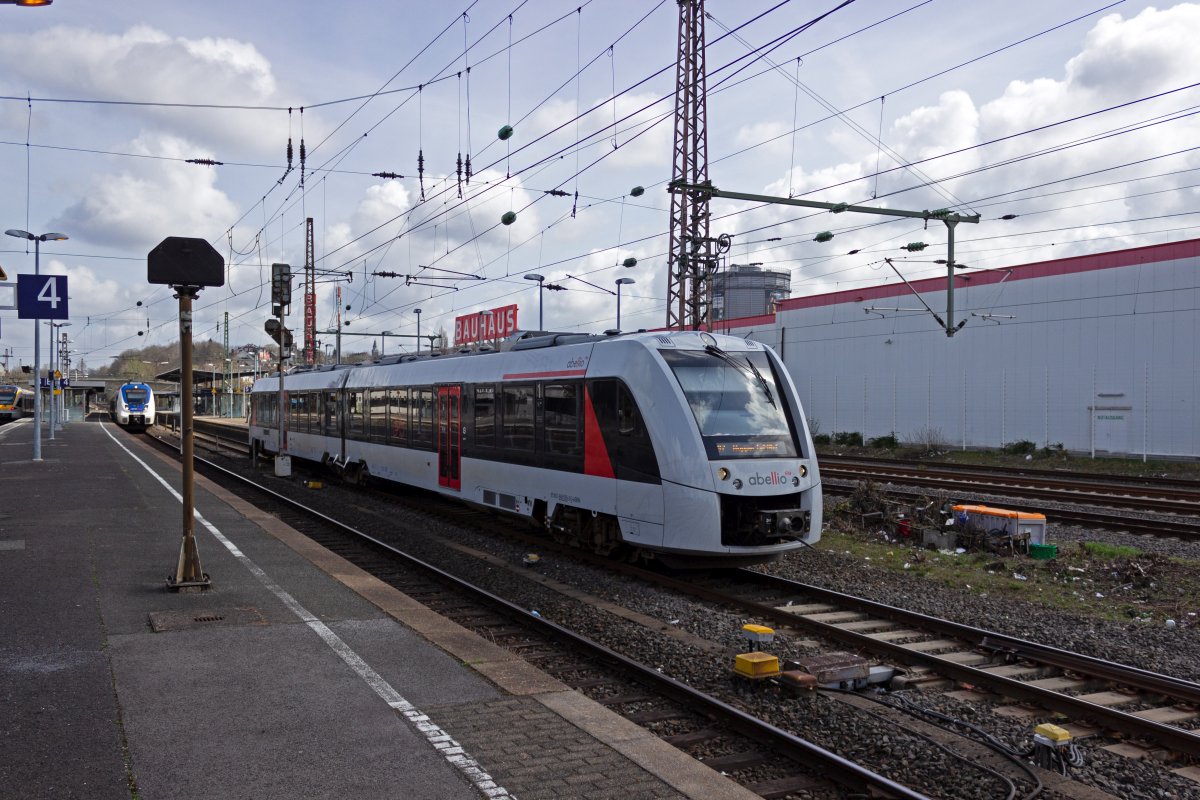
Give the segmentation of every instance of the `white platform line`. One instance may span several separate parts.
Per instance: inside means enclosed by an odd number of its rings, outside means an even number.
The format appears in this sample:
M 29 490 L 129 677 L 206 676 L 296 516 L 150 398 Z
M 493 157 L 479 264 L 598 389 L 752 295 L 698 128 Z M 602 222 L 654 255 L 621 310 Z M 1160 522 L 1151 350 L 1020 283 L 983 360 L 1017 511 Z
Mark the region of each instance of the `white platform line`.
M 495 783 L 450 735 L 430 721 L 428 716 L 417 709 L 376 672 L 341 638 L 274 581 L 198 511 L 194 510 L 195 519 L 199 522 L 269 590 L 328 645 L 380 698 L 404 717 L 411 727 L 421 733 L 434 748 L 452 765 L 456 768 L 487 798 L 517 798 Z M 101 422 L 103 431 L 135 461 L 159 481 L 176 500 L 182 503 L 182 496 L 157 472 L 112 435 L 107 425 Z

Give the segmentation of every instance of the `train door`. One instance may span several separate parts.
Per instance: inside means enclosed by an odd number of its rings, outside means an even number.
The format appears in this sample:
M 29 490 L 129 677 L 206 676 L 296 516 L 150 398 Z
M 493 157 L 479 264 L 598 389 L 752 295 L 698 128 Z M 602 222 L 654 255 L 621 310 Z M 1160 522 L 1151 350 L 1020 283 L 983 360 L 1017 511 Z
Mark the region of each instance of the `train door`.
M 323 416 L 322 433 L 324 437 L 336 439 L 337 443 L 337 452 L 331 453 L 341 461 L 345 461 L 344 418 L 344 411 L 342 407 L 342 393 L 335 390 L 328 390 L 323 392 L 322 405 Z
M 460 465 L 461 451 L 461 386 L 438 386 L 437 391 L 437 412 L 436 416 L 438 460 L 439 465 L 438 476 L 439 485 L 458 491 L 461 487 Z

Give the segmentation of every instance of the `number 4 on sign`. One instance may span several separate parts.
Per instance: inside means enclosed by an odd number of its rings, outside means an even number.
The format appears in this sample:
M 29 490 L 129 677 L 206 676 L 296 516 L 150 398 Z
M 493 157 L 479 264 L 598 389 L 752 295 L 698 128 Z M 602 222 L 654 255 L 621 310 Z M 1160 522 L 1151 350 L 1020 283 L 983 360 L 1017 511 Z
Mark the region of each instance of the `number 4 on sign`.
M 59 301 L 57 291 L 57 282 L 52 279 L 48 279 L 39 294 L 37 298 L 39 302 L 49 303 L 51 309 L 57 309 Z
M 67 276 L 59 275 L 22 275 L 17 276 L 18 317 L 24 319 L 69 319 L 68 307 L 69 303 Z

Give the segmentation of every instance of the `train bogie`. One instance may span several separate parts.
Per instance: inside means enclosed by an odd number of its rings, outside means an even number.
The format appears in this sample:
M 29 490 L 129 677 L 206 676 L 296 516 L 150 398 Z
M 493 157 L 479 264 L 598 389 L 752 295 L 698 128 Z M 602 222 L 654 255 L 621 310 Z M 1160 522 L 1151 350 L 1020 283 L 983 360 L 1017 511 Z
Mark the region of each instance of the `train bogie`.
M 350 477 L 364 475 L 423 488 L 535 520 L 556 537 L 601 552 L 635 552 L 677 565 L 761 562 L 819 539 L 821 520 L 820 481 L 811 440 L 794 387 L 775 353 L 758 343 L 695 331 L 611 336 L 564 335 L 516 341 L 509 351 L 405 358 L 390 362 L 293 373 L 284 377 L 288 429 L 281 449 L 278 416 L 279 379 L 263 379 L 254 386 L 250 437 L 256 448 L 331 464 Z

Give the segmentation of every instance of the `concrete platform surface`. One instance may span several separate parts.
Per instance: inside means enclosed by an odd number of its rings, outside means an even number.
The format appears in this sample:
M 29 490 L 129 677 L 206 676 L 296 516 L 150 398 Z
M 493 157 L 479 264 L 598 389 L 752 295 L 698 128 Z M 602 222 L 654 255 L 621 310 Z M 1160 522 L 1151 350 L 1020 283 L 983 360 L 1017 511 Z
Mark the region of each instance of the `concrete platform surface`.
M 385 585 L 280 522 L 202 479 L 196 479 L 196 538 L 213 589 L 200 593 L 170 593 L 164 583 L 178 560 L 182 527 L 179 465 L 135 436 L 95 419 L 69 423 L 51 441 L 43 427 L 41 462 L 32 461 L 32 421 L 22 420 L 0 428 L 0 797 L 41 798 L 406 798 L 752 798 L 756 796 L 524 662 Z

